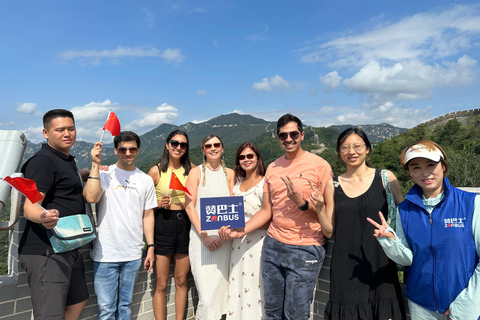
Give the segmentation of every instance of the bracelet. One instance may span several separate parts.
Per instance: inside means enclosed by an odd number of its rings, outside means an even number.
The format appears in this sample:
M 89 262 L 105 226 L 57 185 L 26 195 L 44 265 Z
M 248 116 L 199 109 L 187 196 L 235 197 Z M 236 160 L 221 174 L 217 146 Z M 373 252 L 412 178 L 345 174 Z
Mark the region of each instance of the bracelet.
M 93 179 L 100 180 L 100 178 L 98 177 L 88 176 L 88 179 Z
M 148 244 L 147 246 L 147 250 L 151 247 L 155 247 L 155 244 Z

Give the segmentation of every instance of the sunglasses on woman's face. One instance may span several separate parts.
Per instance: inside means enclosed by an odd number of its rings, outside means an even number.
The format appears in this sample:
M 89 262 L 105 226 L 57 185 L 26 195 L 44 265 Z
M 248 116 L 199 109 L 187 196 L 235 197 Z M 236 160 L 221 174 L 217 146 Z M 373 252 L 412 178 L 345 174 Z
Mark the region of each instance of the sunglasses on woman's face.
M 208 149 L 212 148 L 212 146 L 218 149 L 219 148 L 221 147 L 221 143 L 214 143 L 212 144 L 206 144 L 204 145 L 204 149 Z
M 128 151 L 132 154 L 134 154 L 138 153 L 139 149 L 140 148 L 135 147 L 129 148 L 121 147 L 117 149 L 118 152 L 122 154 L 126 154 L 127 150 Z
M 291 131 L 293 132 L 282 132 L 278 134 L 278 138 L 283 141 L 285 141 L 288 137 L 290 134 L 291 139 L 294 140 L 298 139 L 300 135 L 300 132 L 296 131 Z
M 187 146 L 187 143 L 185 142 L 181 142 L 174 140 L 170 140 L 170 142 L 169 142 L 172 148 L 175 149 L 176 149 L 179 145 L 181 150 L 186 150 Z
M 252 160 L 255 156 L 255 154 L 251 153 L 250 153 L 246 155 L 239 155 L 238 159 L 240 160 L 238 161 L 241 161 L 245 159 L 246 158 L 250 160 Z

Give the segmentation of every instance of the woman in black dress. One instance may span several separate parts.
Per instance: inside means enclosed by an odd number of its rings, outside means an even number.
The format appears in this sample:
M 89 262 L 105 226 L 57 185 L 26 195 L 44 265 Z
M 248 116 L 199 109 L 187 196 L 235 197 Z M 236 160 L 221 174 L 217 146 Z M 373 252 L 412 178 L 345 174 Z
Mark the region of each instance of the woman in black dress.
M 380 245 L 372 235 L 375 228 L 367 221 L 367 217 L 376 218 L 380 210 L 387 218 L 388 206 L 380 169 L 371 168 L 367 166 L 366 161 L 367 154 L 371 151 L 371 145 L 365 133 L 360 128 L 350 128 L 341 133 L 337 141 L 337 153 L 347 165 L 347 171 L 333 180 L 335 191 L 335 211 L 333 217 L 319 217 L 322 228 L 327 237 L 331 237 L 335 232 L 335 238 L 332 256 L 330 280 L 330 293 L 329 300 L 326 306 L 324 317 L 330 320 L 347 320 L 360 319 L 367 320 L 405 319 L 401 293 L 398 280 L 396 264 L 387 258 Z M 396 203 L 403 201 L 398 182 L 394 174 L 388 170 L 388 176 Z M 311 197 L 313 204 L 320 203 L 321 199 L 320 192 L 314 191 Z

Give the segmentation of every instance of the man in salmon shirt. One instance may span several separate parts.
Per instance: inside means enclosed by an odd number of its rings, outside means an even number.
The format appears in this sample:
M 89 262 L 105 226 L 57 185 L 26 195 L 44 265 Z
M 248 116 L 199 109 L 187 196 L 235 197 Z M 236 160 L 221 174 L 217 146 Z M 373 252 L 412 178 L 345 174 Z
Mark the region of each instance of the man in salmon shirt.
M 246 224 L 245 228 L 233 230 L 223 226 L 219 233 L 225 238 L 238 238 L 270 222 L 262 253 L 262 270 L 265 292 L 265 307 L 266 319 L 308 319 L 310 315 L 310 306 L 313 299 L 313 292 L 325 255 L 326 238 L 322 232 L 318 218 L 316 206 L 307 200 L 314 189 L 321 189 L 323 193 L 323 205 L 317 203 L 317 208 L 321 208 L 322 213 L 331 217 L 334 209 L 332 170 L 329 164 L 322 158 L 302 149 L 301 142 L 305 137 L 301 120 L 290 114 L 285 114 L 277 122 L 277 138 L 285 154 L 269 165 L 266 171 L 262 207 Z

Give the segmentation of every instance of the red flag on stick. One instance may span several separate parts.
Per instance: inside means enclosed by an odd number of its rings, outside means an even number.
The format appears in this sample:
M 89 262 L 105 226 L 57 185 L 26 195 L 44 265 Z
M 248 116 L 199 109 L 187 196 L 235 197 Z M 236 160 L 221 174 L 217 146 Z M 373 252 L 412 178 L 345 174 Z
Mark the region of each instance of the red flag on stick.
M 183 185 L 174 172 L 172 172 L 169 187 L 169 189 L 171 189 L 183 191 L 191 195 L 187 188 L 183 186 Z
M 24 178 L 19 177 L 11 178 L 10 176 L 6 176 L 3 180 L 12 187 L 16 189 L 28 198 L 33 204 L 43 199 L 43 196 L 37 189 L 36 183 L 32 180 Z
M 110 112 L 108 118 L 103 128 L 103 130 L 108 130 L 111 134 L 113 136 L 118 136 L 121 131 L 120 123 L 115 113 L 111 111 Z

